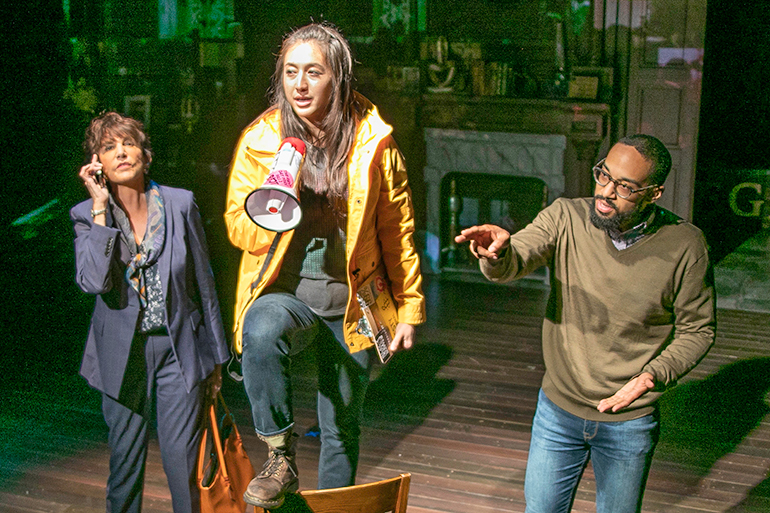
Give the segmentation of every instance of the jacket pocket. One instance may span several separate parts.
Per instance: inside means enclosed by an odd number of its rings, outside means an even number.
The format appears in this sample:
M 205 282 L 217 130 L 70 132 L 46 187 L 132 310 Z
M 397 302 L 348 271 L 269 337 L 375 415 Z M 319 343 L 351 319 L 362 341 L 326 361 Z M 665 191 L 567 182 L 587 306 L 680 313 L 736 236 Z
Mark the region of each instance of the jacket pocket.
M 376 242 L 369 244 L 364 248 L 360 249 L 355 258 L 354 266 L 356 282 L 357 286 L 361 284 L 373 274 L 382 260 L 382 255 L 379 246 Z
M 192 332 L 197 335 L 199 327 L 202 322 L 202 314 L 198 309 L 194 309 L 191 313 L 189 317 L 189 321 L 191 325 Z

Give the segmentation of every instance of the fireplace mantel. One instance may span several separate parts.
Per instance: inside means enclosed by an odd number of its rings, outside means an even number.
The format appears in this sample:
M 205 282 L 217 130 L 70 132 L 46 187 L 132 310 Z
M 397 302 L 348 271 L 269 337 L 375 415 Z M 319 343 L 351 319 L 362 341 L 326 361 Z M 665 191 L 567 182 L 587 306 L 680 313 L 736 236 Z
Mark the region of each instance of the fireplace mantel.
M 562 195 L 564 191 L 563 159 L 567 138 L 563 135 L 522 134 L 503 132 L 487 132 L 425 128 L 426 163 L 424 177 L 427 189 L 427 214 L 425 262 L 432 272 L 438 272 L 440 265 L 441 193 L 441 187 L 444 177 L 451 173 L 480 174 L 514 177 L 532 177 L 541 179 L 547 185 L 549 202 Z
M 577 197 L 591 195 L 593 185 L 590 170 L 602 149 L 607 150 L 609 145 L 610 106 L 602 103 L 546 99 L 527 99 L 488 97 L 467 97 L 448 94 L 422 95 L 419 125 L 423 128 L 436 128 L 488 132 L 507 132 L 524 134 L 565 135 L 566 143 L 562 172 L 565 178 L 563 196 Z
M 518 99 L 487 97 L 470 98 L 453 95 L 423 95 L 419 116 L 425 142 L 425 165 L 423 172 L 426 188 L 426 267 L 434 272 L 438 271 L 439 231 L 441 225 L 439 215 L 441 179 L 451 172 L 481 173 L 514 176 L 534 176 L 542 179 L 548 187 L 550 203 L 558 196 L 577 197 L 591 195 L 592 188 L 591 168 L 603 146 L 609 146 L 608 131 L 610 110 L 607 104 L 537 99 Z
M 437 191 L 444 176 L 451 172 L 480 173 L 515 176 L 528 176 L 541 178 L 549 188 L 549 202 L 564 194 L 563 153 L 566 147 L 566 137 L 562 135 L 523 134 L 504 132 L 487 132 L 425 128 L 426 166 L 424 170 L 424 178 L 428 186 L 428 214 L 435 210 L 437 197 L 431 198 L 431 190 Z

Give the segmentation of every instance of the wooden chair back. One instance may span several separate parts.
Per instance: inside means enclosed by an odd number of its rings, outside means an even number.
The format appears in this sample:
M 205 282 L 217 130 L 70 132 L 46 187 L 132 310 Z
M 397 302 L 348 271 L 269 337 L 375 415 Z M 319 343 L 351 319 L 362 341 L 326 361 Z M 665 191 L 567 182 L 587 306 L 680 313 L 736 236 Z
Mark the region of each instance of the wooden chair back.
M 318 490 L 304 490 L 286 497 L 284 505 L 273 511 L 277 512 L 291 509 L 292 512 L 319 513 L 406 513 L 411 474 L 403 472 L 400 476 L 384 480 L 341 488 Z M 262 508 L 255 508 L 255 513 L 263 513 Z

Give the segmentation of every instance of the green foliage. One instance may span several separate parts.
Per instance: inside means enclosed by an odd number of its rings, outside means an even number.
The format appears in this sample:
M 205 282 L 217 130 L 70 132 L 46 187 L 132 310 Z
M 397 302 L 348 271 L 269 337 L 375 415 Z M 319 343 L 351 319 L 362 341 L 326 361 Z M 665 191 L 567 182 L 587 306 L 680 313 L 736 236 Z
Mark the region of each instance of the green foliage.
M 78 79 L 77 83 L 73 84 L 71 80 L 66 90 L 64 91 L 63 96 L 66 100 L 72 101 L 76 109 L 80 111 L 95 116 L 98 103 L 98 99 L 96 91 L 93 87 L 88 86 L 84 77 Z

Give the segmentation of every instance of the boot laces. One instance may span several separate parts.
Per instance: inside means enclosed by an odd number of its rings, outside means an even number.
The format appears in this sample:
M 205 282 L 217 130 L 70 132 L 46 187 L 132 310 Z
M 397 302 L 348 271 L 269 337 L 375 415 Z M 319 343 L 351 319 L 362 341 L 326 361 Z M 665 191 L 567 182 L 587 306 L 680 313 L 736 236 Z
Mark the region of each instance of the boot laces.
M 268 460 L 264 465 L 262 470 L 259 475 L 261 477 L 269 477 L 277 474 L 281 469 L 285 461 L 285 457 L 283 454 L 272 452 Z

